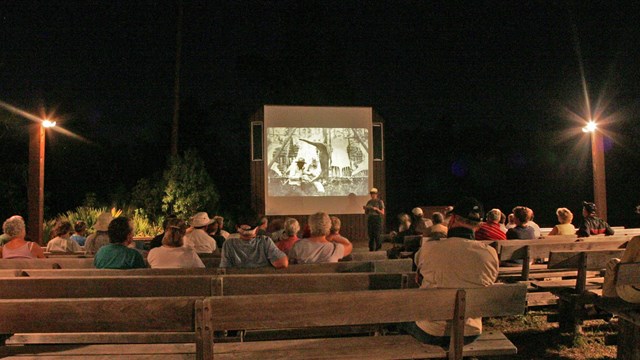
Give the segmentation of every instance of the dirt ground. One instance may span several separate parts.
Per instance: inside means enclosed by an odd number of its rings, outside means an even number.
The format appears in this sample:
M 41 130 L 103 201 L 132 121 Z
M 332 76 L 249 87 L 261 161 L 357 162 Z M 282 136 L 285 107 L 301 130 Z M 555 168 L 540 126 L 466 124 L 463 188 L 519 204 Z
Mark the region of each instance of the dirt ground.
M 616 359 L 616 345 L 605 345 L 605 339 L 617 335 L 617 322 L 615 318 L 609 322 L 598 320 L 586 321 L 583 327 L 583 333 L 574 340 L 566 334 L 560 333 L 557 323 L 548 323 L 546 316 L 551 312 L 542 310 L 540 311 L 531 311 L 527 315 L 514 317 L 489 319 L 484 320 L 485 330 L 497 329 L 503 332 L 518 347 L 518 354 L 506 357 L 495 357 L 495 359 L 557 359 L 563 360 L 612 359 Z M 490 357 L 483 357 L 483 359 L 494 359 Z

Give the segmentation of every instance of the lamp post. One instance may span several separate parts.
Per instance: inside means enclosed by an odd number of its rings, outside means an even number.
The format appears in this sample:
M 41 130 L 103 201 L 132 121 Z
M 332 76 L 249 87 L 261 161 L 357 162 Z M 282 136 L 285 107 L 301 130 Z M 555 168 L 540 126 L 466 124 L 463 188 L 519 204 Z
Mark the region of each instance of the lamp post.
M 57 123 L 47 120 L 46 120 L 29 125 L 29 150 L 28 191 L 28 216 L 27 233 L 33 241 L 42 244 L 43 239 L 44 207 L 44 184 L 45 138 L 45 132 L 46 128 L 53 127 Z
M 592 119 L 582 130 L 586 133 L 590 133 L 591 139 L 591 150 L 592 158 L 593 178 L 594 202 L 598 210 L 599 216 L 607 222 L 606 180 L 604 150 L 603 138 L 601 132 L 597 130 L 597 125 Z

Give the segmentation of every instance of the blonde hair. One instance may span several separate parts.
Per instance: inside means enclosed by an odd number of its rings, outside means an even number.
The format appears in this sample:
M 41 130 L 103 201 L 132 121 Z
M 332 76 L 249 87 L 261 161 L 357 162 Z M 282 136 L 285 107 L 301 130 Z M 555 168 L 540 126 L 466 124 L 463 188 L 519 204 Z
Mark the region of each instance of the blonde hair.
M 294 218 L 287 218 L 284 223 L 284 230 L 286 234 L 290 237 L 296 234 L 300 231 L 300 226 L 298 220 Z
M 183 220 L 179 219 L 170 219 L 165 230 L 165 234 L 162 240 L 162 244 L 171 247 L 183 247 L 183 238 L 186 232 L 187 225 Z
M 324 212 L 317 212 L 317 213 L 310 215 L 308 219 L 308 223 L 310 230 L 310 236 L 327 236 L 330 232 L 331 224 L 331 220 L 328 214 Z
M 558 218 L 558 221 L 562 224 L 569 224 L 571 223 L 573 219 L 573 215 L 571 211 L 569 209 L 565 208 L 559 208 L 556 210 L 556 214 Z

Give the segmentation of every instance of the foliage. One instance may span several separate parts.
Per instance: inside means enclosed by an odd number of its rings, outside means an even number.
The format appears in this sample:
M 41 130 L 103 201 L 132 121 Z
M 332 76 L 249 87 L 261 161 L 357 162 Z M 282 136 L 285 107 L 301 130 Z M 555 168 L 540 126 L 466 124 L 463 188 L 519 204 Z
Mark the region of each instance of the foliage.
M 175 214 L 181 218 L 187 218 L 197 212 L 215 208 L 218 202 L 219 196 L 215 186 L 205 167 L 204 161 L 200 158 L 195 150 L 188 150 L 181 156 L 175 156 L 170 159 L 168 168 L 163 175 L 166 183 L 165 193 L 163 199 L 163 211 Z
M 144 209 L 149 219 L 156 221 L 162 216 L 162 201 L 166 184 L 164 179 L 156 179 L 144 178 L 139 180 L 134 187 L 131 194 L 131 205 L 138 208 Z
M 154 236 L 162 232 L 162 228 L 161 223 L 155 223 L 150 221 L 144 209 L 136 209 L 131 217 L 135 231 L 133 236 Z

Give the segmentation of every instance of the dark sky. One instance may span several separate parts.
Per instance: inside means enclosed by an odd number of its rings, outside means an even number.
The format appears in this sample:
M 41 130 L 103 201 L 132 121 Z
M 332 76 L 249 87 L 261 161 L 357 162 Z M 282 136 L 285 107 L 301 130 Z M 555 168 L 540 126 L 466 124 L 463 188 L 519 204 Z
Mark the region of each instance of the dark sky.
M 248 117 L 264 104 L 370 106 L 384 118 L 389 214 L 394 214 L 418 205 L 453 203 L 461 194 L 478 196 L 488 207 L 510 208 L 519 204 L 531 206 L 542 224 L 553 225 L 555 208 L 565 206 L 577 211 L 581 200 L 592 198 L 589 144 L 566 112 L 586 113 L 580 68 L 582 64 L 593 110 L 605 109 L 601 117 L 610 117 L 607 162 L 609 217 L 615 225 L 634 221 L 633 208 L 640 200 L 640 191 L 633 181 L 638 176 L 638 108 L 640 69 L 638 8 L 607 1 L 215 1 L 184 1 L 182 80 L 181 148 L 196 147 L 205 159 L 226 204 L 248 197 Z M 1 0 L 0 5 L 0 100 L 37 114 L 40 108 L 55 109 L 63 127 L 88 139 L 84 141 L 52 133 L 47 144 L 47 210 L 50 216 L 81 204 L 87 192 L 94 192 L 106 203 L 114 193 L 126 193 L 139 178 L 162 172 L 168 151 L 169 125 L 172 115 L 177 3 L 173 1 L 25 1 Z M 26 161 L 26 122 L 1 110 L 0 149 L 8 160 L 3 166 L 4 186 L 19 195 L 24 191 L 23 165 Z M 4 206 L 2 214 L 20 210 L 20 206 Z

